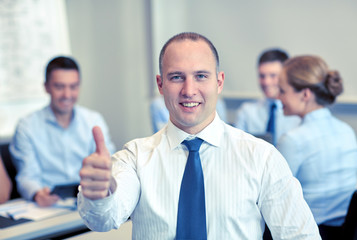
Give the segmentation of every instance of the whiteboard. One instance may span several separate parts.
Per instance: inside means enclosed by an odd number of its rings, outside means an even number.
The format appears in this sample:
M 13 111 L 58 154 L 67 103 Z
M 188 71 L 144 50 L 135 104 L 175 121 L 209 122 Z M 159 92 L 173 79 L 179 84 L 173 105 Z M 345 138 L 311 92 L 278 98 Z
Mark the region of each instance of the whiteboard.
M 6 0 L 0 1 L 0 138 L 4 138 L 12 136 L 17 123 L 18 119 L 33 111 L 42 107 L 48 103 L 48 98 L 43 86 L 45 73 L 45 68 L 48 61 L 58 54 L 69 54 L 70 50 L 64 0 L 24 0 L 20 1 Z
M 336 1 L 332 0 L 297 1 L 275 0 L 266 1 L 224 0 L 217 1 L 213 0 L 168 0 L 164 1 L 158 0 L 152 0 L 152 8 L 154 67 L 154 71 L 158 72 L 158 58 L 159 52 L 164 43 L 172 36 L 180 32 L 191 31 L 201 33 L 210 39 L 215 45 L 220 55 L 221 69 L 225 72 L 226 78 L 223 95 L 227 97 L 237 98 L 244 97 L 260 97 L 261 93 L 258 84 L 256 69 L 257 58 L 264 49 L 275 47 L 279 47 L 287 51 L 290 56 L 309 54 L 318 55 L 324 59 L 331 69 L 338 70 L 343 78 L 345 88 L 344 92 L 337 100 L 344 102 L 357 102 L 357 1 L 349 0 Z

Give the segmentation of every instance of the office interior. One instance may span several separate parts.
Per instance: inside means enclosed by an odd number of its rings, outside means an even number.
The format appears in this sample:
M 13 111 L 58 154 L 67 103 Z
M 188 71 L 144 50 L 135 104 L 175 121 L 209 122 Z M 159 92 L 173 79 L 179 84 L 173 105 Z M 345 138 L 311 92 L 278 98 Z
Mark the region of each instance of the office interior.
M 289 52 L 290 56 L 306 54 L 318 55 L 325 59 L 331 68 L 339 70 L 344 80 L 344 92 L 338 99 L 337 103 L 331 106 L 332 112 L 340 119 L 350 124 L 357 134 L 357 67 L 356 69 L 357 43 L 357 2 L 348 0 L 338 1 L 326 0 L 288 2 L 283 0 L 269 1 L 193 0 L 176 1 L 172 0 L 67 0 L 62 1 L 66 15 L 70 53 L 78 62 L 81 68 L 82 80 L 79 104 L 101 112 L 107 123 L 113 140 L 118 150 L 131 139 L 152 135 L 149 108 L 150 100 L 158 94 L 155 77 L 158 72 L 158 57 L 160 49 L 167 39 L 180 32 L 190 31 L 198 32 L 206 36 L 215 44 L 220 56 L 221 70 L 225 72 L 226 79 L 222 96 L 227 106 L 229 122 L 234 122 L 235 111 L 242 102 L 262 97 L 259 89 L 256 70 L 257 58 L 261 51 L 268 48 L 279 47 Z M 12 136 L 0 136 L 0 142 L 5 145 Z
M 82 65 L 83 81 L 79 103 L 102 112 L 108 123 L 115 144 L 120 147 L 130 139 L 152 135 L 149 114 L 149 103 L 151 98 L 158 94 L 156 85 L 155 76 L 158 72 L 158 54 L 165 41 L 176 33 L 187 31 L 197 31 L 211 39 L 220 54 L 221 68 L 226 74 L 225 86 L 222 95 L 226 99 L 229 110 L 229 119 L 233 121 L 235 111 L 242 99 L 261 98 L 256 73 L 256 61 L 259 54 L 263 49 L 271 47 L 280 47 L 287 50 L 291 55 L 306 54 L 317 54 L 324 58 L 332 68 L 339 69 L 345 80 L 345 92 L 339 99 L 344 105 L 337 109 L 340 117 L 349 122 L 357 132 L 357 83 L 353 81 L 357 75 L 354 56 L 357 56 L 357 29 L 352 26 L 357 20 L 356 11 L 357 3 L 350 1 L 337 2 L 323 1 L 289 3 L 282 1 L 259 3 L 252 1 L 188 1 L 112 1 L 99 2 L 93 1 L 66 1 L 70 41 L 73 54 Z
M 66 16 L 70 53 L 79 62 L 82 73 L 82 80 L 79 104 L 101 112 L 107 121 L 114 142 L 119 150 L 130 139 L 152 135 L 149 110 L 149 101 L 158 94 L 155 77 L 158 72 L 158 57 L 160 49 L 167 39 L 177 33 L 185 31 L 195 31 L 207 36 L 215 45 L 220 55 L 221 70 L 225 72 L 226 78 L 222 96 L 226 101 L 228 108 L 228 120 L 234 122 L 234 111 L 242 101 L 262 97 L 257 80 L 256 65 L 257 57 L 263 49 L 274 47 L 280 47 L 288 51 L 291 56 L 305 54 L 315 54 L 325 59 L 331 68 L 339 70 L 344 80 L 345 90 L 333 107 L 337 116 L 350 124 L 357 132 L 356 102 L 357 96 L 355 57 L 357 53 L 357 29 L 353 26 L 357 21 L 357 3 L 353 1 L 323 1 L 287 3 L 283 1 L 260 2 L 254 1 L 192 1 L 186 0 L 178 2 L 174 1 L 144 0 L 127 1 L 107 0 L 98 2 L 81 0 L 69 1 L 60 0 L 63 4 Z M 12 136 L 1 136 L 7 140 Z

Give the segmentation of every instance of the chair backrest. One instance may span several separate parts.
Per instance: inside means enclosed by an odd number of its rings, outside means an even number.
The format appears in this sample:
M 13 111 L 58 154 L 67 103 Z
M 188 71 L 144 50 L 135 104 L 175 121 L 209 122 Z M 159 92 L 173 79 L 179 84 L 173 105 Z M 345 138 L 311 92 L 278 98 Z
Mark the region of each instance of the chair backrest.
M 349 206 L 348 211 L 346 216 L 345 221 L 343 225 L 343 238 L 340 239 L 351 240 L 357 240 L 357 191 L 355 191 L 352 196 Z
M 9 144 L 1 144 L 0 147 L 1 156 L 8 174 L 11 180 L 13 187 L 10 199 L 19 198 L 20 196 L 20 195 L 17 191 L 17 186 L 15 178 L 17 173 L 16 169 L 13 164 L 9 150 Z

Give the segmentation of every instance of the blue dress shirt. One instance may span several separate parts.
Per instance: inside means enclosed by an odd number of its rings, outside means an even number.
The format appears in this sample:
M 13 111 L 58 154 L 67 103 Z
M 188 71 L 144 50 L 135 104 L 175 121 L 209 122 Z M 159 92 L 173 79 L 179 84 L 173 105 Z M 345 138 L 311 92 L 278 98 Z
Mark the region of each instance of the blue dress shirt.
M 311 209 L 317 223 L 334 226 L 340 226 L 344 221 L 352 194 L 356 188 L 357 176 L 357 146 L 355 133 L 350 126 L 334 117 L 327 108 L 322 108 L 314 111 L 306 115 L 303 120 L 301 126 L 289 132 L 282 137 L 277 147 L 286 159 L 293 173 L 301 183 L 303 190 L 304 197 Z
M 155 98 L 151 101 L 150 107 L 150 111 L 152 127 L 154 133 L 158 131 L 166 125 L 169 119 L 169 113 L 167 109 L 164 100 L 163 96 L 159 96 Z M 223 99 L 219 98 L 217 102 L 216 110 L 221 119 L 226 122 L 227 118 L 226 107 Z
M 22 197 L 29 200 L 32 199 L 35 193 L 44 187 L 52 188 L 56 185 L 61 184 L 80 182 L 79 172 L 84 158 L 95 151 L 95 143 L 92 134 L 92 128 L 96 125 L 101 126 L 106 142 L 107 146 L 110 152 L 115 152 L 114 146 L 110 139 L 107 126 L 102 116 L 98 113 L 79 106 L 75 106 L 73 117 L 69 126 L 65 129 L 59 125 L 51 108 L 48 106 L 33 113 L 19 121 L 12 141 L 10 144 L 10 150 L 13 160 L 18 172 L 16 178 L 18 190 Z
M 273 100 L 276 104 L 277 108 L 275 114 L 275 138 L 277 142 L 281 136 L 288 131 L 298 126 L 301 121 L 299 117 L 295 116 L 285 116 L 283 112 L 282 105 L 281 101 L 276 99 L 264 99 L 250 102 L 243 103 L 237 111 L 236 117 L 236 121 L 234 126 L 244 131 L 254 135 L 262 135 L 266 133 L 267 127 L 268 122 L 270 114 L 270 107 Z
M 158 131 L 166 125 L 169 119 L 169 113 L 166 107 L 163 96 L 162 98 L 161 96 L 155 98 L 151 101 L 150 107 L 150 111 L 152 127 L 154 133 Z

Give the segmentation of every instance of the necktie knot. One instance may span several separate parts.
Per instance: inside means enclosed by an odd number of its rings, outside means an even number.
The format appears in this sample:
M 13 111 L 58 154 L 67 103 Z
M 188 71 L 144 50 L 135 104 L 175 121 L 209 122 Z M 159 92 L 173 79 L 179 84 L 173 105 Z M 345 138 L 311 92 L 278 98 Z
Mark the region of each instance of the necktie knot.
M 199 151 L 200 147 L 203 142 L 203 140 L 199 138 L 196 138 L 192 140 L 186 140 L 182 142 L 189 150 L 191 152 L 195 152 Z

